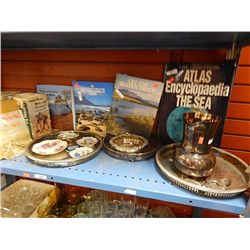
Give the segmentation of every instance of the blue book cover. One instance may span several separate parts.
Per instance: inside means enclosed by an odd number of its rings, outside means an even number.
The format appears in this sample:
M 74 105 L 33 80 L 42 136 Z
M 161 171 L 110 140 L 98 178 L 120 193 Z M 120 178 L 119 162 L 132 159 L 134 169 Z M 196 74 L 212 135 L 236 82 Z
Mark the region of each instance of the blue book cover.
M 57 85 L 44 84 L 40 84 L 36 86 L 37 92 L 38 93 L 46 94 L 48 99 L 48 104 L 50 112 L 51 120 L 51 124 L 52 128 L 62 130 L 72 130 L 74 127 L 72 110 L 73 108 L 73 95 L 72 88 L 71 86 Z
M 107 124 L 112 102 L 113 87 L 113 83 L 109 82 L 96 82 L 82 81 L 73 81 L 74 105 L 75 130 L 87 131 L 92 132 L 102 137 L 106 137 Z

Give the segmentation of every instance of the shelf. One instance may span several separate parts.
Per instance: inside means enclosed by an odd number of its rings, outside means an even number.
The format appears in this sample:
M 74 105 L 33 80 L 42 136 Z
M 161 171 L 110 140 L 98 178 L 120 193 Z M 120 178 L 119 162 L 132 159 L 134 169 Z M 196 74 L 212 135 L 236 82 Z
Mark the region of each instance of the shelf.
M 53 182 L 62 183 L 121 193 L 130 194 L 143 197 L 171 202 L 222 211 L 238 214 L 242 214 L 246 207 L 247 202 L 241 195 L 231 199 L 215 199 L 203 197 L 187 191 L 172 184 L 159 173 L 154 158 L 145 161 L 131 162 L 121 160 L 113 158 L 101 151 L 96 157 L 89 161 L 76 166 L 65 168 L 50 168 L 39 166 L 31 162 L 23 155 L 9 161 L 5 160 L 1 161 L 1 173 L 32 178 L 37 179 L 41 179 Z
M 3 32 L 1 40 L 2 45 L 2 49 L 220 49 L 224 48 L 228 49 L 232 47 L 232 42 L 234 39 L 236 33 L 236 40 L 240 48 L 241 47 L 250 44 L 250 32 L 245 32 Z

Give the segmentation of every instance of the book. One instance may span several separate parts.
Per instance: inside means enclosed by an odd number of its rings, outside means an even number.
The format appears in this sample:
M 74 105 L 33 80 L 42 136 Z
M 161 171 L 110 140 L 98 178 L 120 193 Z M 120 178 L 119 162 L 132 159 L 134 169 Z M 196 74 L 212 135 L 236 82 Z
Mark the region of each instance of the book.
M 53 129 L 64 130 L 73 130 L 74 128 L 73 115 L 72 111 L 74 102 L 73 97 L 73 90 L 71 86 L 55 85 L 44 84 L 40 84 L 36 86 L 37 92 L 38 93 L 46 94 L 48 99 L 48 104 L 50 113 L 51 121 L 51 126 Z
M 170 143 L 181 142 L 183 137 L 183 113 L 195 111 L 208 112 L 220 117 L 221 121 L 212 144 L 214 146 L 219 147 L 220 145 L 227 108 L 233 80 L 235 69 L 234 61 L 227 61 L 222 64 L 195 64 L 191 63 L 177 64 L 167 64 L 165 68 L 164 77 L 165 89 L 162 96 L 159 113 L 158 136 L 162 141 L 164 143 L 168 144 Z
M 48 105 L 47 97 L 45 94 L 31 93 L 19 93 L 21 94 L 16 94 L 13 98 L 17 103 L 22 111 L 27 127 L 30 133 L 32 139 L 35 139 L 51 132 L 51 126 L 50 115 Z
M 92 132 L 102 137 L 106 137 L 107 124 L 112 102 L 113 83 L 109 82 L 100 82 L 78 81 L 72 81 L 74 97 L 74 113 L 75 129 L 78 130 Z
M 21 154 L 25 151 L 26 146 L 31 142 L 31 138 L 24 119 L 22 112 L 19 108 L 15 100 L 1 100 L 0 123 L 0 159 L 11 159 Z
M 108 129 L 108 133 L 111 134 L 116 135 L 128 132 L 134 134 L 141 135 L 149 138 L 151 135 L 160 100 L 164 85 L 162 82 L 155 81 L 131 76 L 123 74 L 117 74 L 114 88 L 112 108 L 109 118 Z
M 13 99 L 13 96 L 21 92 L 17 90 L 13 90 L 11 91 L 1 91 L 0 97 L 0 101 L 1 100 Z

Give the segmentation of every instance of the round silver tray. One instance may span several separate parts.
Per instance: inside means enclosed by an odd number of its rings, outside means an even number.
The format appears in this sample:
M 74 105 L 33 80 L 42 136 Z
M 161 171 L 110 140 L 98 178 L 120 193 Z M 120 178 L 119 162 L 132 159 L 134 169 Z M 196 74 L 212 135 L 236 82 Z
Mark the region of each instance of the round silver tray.
M 174 150 L 179 144 L 171 144 L 163 147 L 157 151 L 156 156 L 156 162 L 161 172 L 173 183 L 179 186 L 188 190 L 205 196 L 223 198 L 221 197 L 228 198 L 235 196 L 244 191 L 250 187 L 250 181 L 249 168 L 247 164 L 237 157 L 221 149 L 213 147 L 212 149 L 216 157 L 216 163 L 215 168 L 212 174 L 208 177 L 200 178 L 190 177 L 183 174 L 175 168 L 173 160 L 173 156 Z
M 102 138 L 94 134 L 89 132 L 79 131 L 71 131 L 79 134 L 76 138 L 72 139 L 71 138 L 70 146 L 78 145 L 76 143 L 76 141 L 86 136 L 90 136 L 94 137 L 98 139 L 98 143 L 93 147 L 93 152 L 89 154 L 79 158 L 72 158 L 69 154 L 67 150 L 67 149 L 59 153 L 52 155 L 42 155 L 32 152 L 32 148 L 34 144 L 38 143 L 44 140 L 56 139 L 57 137 L 61 132 L 58 132 L 52 133 L 48 135 L 43 136 L 33 141 L 26 147 L 25 154 L 29 159 L 38 164 L 43 165 L 47 167 L 66 167 L 71 166 L 85 162 L 91 159 L 99 152 L 103 145 Z
M 103 145 L 104 145 L 104 149 L 107 153 L 113 157 L 120 159 L 131 161 L 136 161 L 145 160 L 155 155 L 156 151 L 160 148 L 161 144 L 154 138 L 149 138 L 148 141 L 148 145 L 136 152 L 125 152 L 117 150 L 116 148 L 111 145 L 109 141 L 113 136 L 114 135 L 107 135 L 104 140 Z

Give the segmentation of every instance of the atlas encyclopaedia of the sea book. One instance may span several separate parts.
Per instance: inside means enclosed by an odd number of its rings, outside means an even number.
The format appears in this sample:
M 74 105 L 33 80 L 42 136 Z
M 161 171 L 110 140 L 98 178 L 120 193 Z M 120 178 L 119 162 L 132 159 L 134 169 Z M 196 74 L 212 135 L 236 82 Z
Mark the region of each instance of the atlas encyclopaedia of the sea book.
M 162 82 L 145 79 L 131 76 L 123 74 L 117 74 L 114 89 L 113 96 L 113 100 L 111 112 L 109 117 L 108 128 L 108 133 L 115 135 L 126 133 L 126 132 L 134 134 L 141 135 L 146 137 L 150 137 L 157 113 L 160 100 L 164 85 Z
M 193 112 L 198 111 L 211 113 L 220 117 L 221 121 L 214 139 L 213 140 L 212 145 L 218 147 L 220 145 L 228 103 L 235 71 L 235 61 L 226 61 L 225 63 L 219 64 L 202 64 L 186 63 L 180 64 L 174 63 L 166 65 L 164 73 L 164 81 L 165 85 L 161 101 L 159 112 L 158 137 L 164 143 L 168 144 L 170 143 L 181 142 L 183 137 L 183 113 L 188 112 Z
M 66 130 L 72 130 L 74 127 L 72 109 L 73 111 L 73 91 L 71 86 L 58 85 L 44 84 L 38 84 L 40 85 L 36 85 L 37 92 L 39 93 L 46 94 L 48 99 L 48 104 L 50 112 L 51 121 L 51 125 L 53 129 Z
M 73 87 L 74 99 L 74 116 L 75 128 L 76 130 L 92 132 L 102 137 L 106 137 L 108 118 L 110 112 L 112 101 L 113 87 L 113 83 L 109 82 L 98 82 L 82 81 L 78 80 L 72 82 Z

